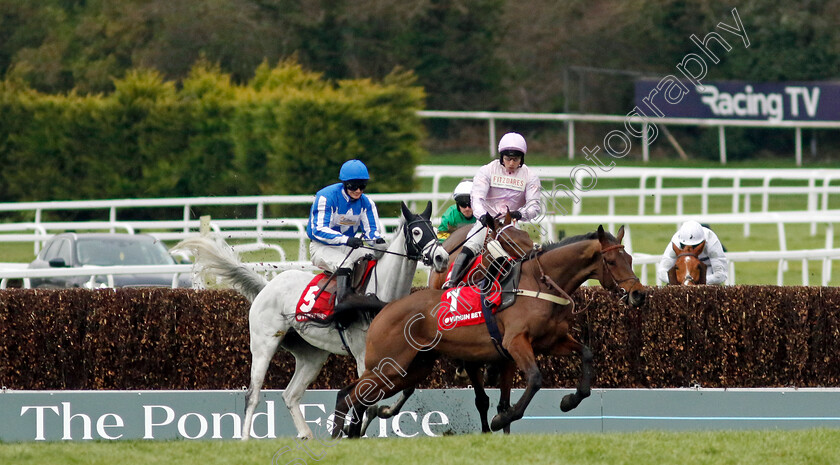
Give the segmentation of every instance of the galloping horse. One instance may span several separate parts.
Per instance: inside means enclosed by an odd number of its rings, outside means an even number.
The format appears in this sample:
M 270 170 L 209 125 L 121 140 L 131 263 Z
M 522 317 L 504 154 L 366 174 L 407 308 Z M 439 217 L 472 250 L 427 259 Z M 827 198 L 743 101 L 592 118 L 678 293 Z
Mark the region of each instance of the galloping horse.
M 484 245 L 493 240 L 498 241 L 504 250 L 514 259 L 519 260 L 534 248 L 534 244 L 527 232 L 513 227 L 514 223 L 508 210 L 503 219 L 497 220 L 487 213 L 488 234 Z M 489 400 L 483 390 L 484 379 L 480 372 L 485 364 L 478 362 L 464 362 L 464 367 L 476 392 L 476 404 L 479 412 L 483 412 L 486 420 L 486 408 L 482 407 L 485 403 L 489 405 Z M 369 409 L 362 431 L 377 417 L 384 418 L 389 418 L 397 414 L 414 391 L 414 386 L 405 390 L 393 405 Z M 495 276 L 488 276 L 499 271 L 493 268 L 493 260 L 489 253 L 482 253 L 481 262 L 472 276 L 466 275 L 463 280 L 471 284 L 477 284 L 486 278 L 495 279 Z M 450 236 L 442 245 L 451 256 L 456 256 L 460 251 L 473 225 L 466 225 L 453 232 Z M 447 272 L 437 272 L 431 269 L 429 280 L 431 289 L 442 289 L 447 277 Z
M 298 321 L 295 317 L 298 299 L 314 277 L 310 272 L 291 270 L 280 273 L 270 282 L 242 264 L 234 251 L 220 240 L 216 241 L 205 238 L 191 238 L 181 242 L 174 248 L 190 250 L 195 257 L 197 267 L 216 274 L 252 302 L 249 319 L 252 360 L 250 385 L 247 393 L 245 416 L 242 427 L 242 441 L 250 438 L 252 418 L 259 401 L 259 395 L 269 364 L 279 345 L 294 355 L 296 363 L 295 372 L 283 395 L 300 438 L 313 438 L 313 433 L 301 414 L 299 403 L 305 391 L 320 372 L 330 353 L 355 356 L 359 375 L 364 371 L 365 349 L 365 338 L 370 322 L 369 315 L 360 314 L 352 323 L 345 321 L 344 340 L 336 326 L 326 327 Z M 365 293 L 374 293 L 384 301 L 392 301 L 409 294 L 419 258 L 439 271 L 445 269 L 449 255 L 440 247 L 430 220 L 431 202 L 421 215 L 412 214 L 403 202 L 402 207 L 403 218 L 391 244 L 374 269 Z
M 706 241 L 694 246 L 686 245 L 681 249 L 671 242 L 672 249 L 677 255 L 675 264 L 668 273 L 669 280 L 669 284 L 674 285 L 695 285 L 706 284 L 706 275 L 707 265 L 698 258 L 703 251 Z
M 564 397 L 561 403 L 561 410 L 569 411 L 590 395 L 592 353 L 590 349 L 573 338 L 570 332 L 574 303 L 569 295 L 590 278 L 598 279 L 604 287 L 627 298 L 630 305 L 639 306 L 644 302 L 643 288 L 632 269 L 632 258 L 624 250 L 620 242 L 625 231 L 622 226 L 616 238 L 599 227 L 596 232 L 567 239 L 560 243 L 547 245 L 523 261 L 520 288 L 531 292 L 529 296 L 520 296 L 513 306 L 496 315 L 496 321 L 503 338 L 501 345 L 527 378 L 527 386 L 520 400 L 512 407 L 497 414 L 490 425 L 492 430 L 498 430 L 523 416 L 526 408 L 541 386 L 542 377 L 535 359 L 536 354 L 566 355 L 577 352 L 582 357 L 582 376 L 575 392 Z M 354 417 L 346 433 L 353 438 L 361 435 L 363 409 L 400 391 L 413 387 L 428 375 L 437 357 L 444 356 L 478 362 L 497 362 L 506 359 L 487 335 L 488 329 L 482 325 L 462 326 L 440 332 L 438 325 L 449 311 L 440 305 L 442 290 L 427 289 L 386 305 L 372 321 L 368 338 L 364 372 L 360 379 L 338 391 L 333 436 L 341 435 L 348 412 L 352 409 Z

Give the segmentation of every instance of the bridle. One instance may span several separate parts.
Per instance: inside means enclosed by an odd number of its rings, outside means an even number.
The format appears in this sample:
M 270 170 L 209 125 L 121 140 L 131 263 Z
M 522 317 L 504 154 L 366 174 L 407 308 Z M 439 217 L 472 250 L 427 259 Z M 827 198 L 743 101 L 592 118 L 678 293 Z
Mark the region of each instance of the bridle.
M 509 228 L 516 226 L 513 222 L 509 224 L 505 225 L 495 231 L 495 235 L 492 239 L 501 243 L 502 234 Z M 505 238 L 505 243 L 509 243 L 516 247 L 516 249 L 521 250 L 515 241 L 509 238 Z M 516 260 L 522 260 L 524 256 L 511 257 Z M 485 245 L 489 241 L 485 240 Z M 489 234 L 488 237 L 489 240 Z
M 689 283 L 694 284 L 698 284 L 698 281 L 694 279 L 690 273 L 686 272 L 685 277 L 683 280 L 683 286 Z M 676 256 L 677 260 L 682 257 L 692 257 L 700 261 L 698 254 L 690 252 L 683 252 Z
M 620 280 L 618 280 L 615 276 L 606 260 L 605 253 L 614 250 L 624 249 L 624 244 L 615 244 L 601 249 L 602 266 L 605 271 L 605 273 L 612 281 L 613 285 L 607 288 L 608 291 L 619 296 L 623 300 L 628 299 L 628 293 L 622 284 L 628 281 L 640 282 L 639 277 L 633 276 Z
M 433 226 L 431 221 L 419 216 L 418 218 L 410 221 L 404 226 L 404 233 L 406 241 L 406 253 L 394 252 L 364 245 L 360 247 L 383 253 L 404 257 L 414 261 L 421 261 L 427 266 L 431 266 L 432 262 L 431 256 L 436 247 L 440 247 L 433 230 Z M 425 246 L 421 246 L 419 242 L 415 241 L 411 232 L 412 226 L 419 223 L 426 226 L 425 234 L 432 237 Z
M 432 262 L 431 256 L 436 247 L 441 247 L 434 232 L 432 222 L 422 217 L 418 217 L 408 222 L 405 227 L 406 231 L 406 257 L 415 261 L 422 261 L 427 266 L 431 266 Z M 416 224 L 421 224 L 425 227 L 424 236 L 429 235 L 431 238 L 424 247 L 416 241 L 411 233 L 412 227 Z

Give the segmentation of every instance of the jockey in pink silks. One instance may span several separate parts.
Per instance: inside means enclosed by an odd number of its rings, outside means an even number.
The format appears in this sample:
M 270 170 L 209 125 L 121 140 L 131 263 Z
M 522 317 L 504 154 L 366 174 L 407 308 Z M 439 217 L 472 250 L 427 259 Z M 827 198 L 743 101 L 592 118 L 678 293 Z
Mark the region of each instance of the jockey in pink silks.
M 471 199 L 474 216 L 479 219 L 468 234 L 468 239 L 454 263 L 450 278 L 444 288 L 452 287 L 458 283 L 469 268 L 470 264 L 483 248 L 487 232 L 482 222 L 485 212 L 494 215 L 503 214 L 510 210 L 512 218 L 519 221 L 529 221 L 535 219 L 541 212 L 540 192 L 541 186 L 538 176 L 524 164 L 527 145 L 523 136 L 517 133 L 507 133 L 500 139 L 498 147 L 499 158 L 480 168 L 473 180 Z

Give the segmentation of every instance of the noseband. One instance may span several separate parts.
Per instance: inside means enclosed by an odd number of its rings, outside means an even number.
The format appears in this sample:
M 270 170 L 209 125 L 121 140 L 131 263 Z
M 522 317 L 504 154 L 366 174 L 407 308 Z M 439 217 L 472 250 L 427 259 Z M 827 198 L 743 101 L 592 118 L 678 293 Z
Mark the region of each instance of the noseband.
M 699 256 L 695 253 L 685 252 L 681 252 L 683 253 L 678 254 L 676 258 L 677 260 L 681 257 L 692 257 L 699 260 Z M 690 273 L 687 272 L 683 281 L 683 285 L 689 282 L 695 284 L 699 283 L 692 277 Z
M 431 266 L 431 258 L 423 253 L 426 248 L 430 248 L 430 252 L 436 247 L 440 246 L 434 233 L 431 221 L 421 217 L 407 223 L 405 228 L 406 240 L 406 257 L 414 261 L 422 261 L 426 266 Z M 427 247 L 422 247 L 415 241 L 411 232 L 412 226 L 419 223 L 426 226 L 426 233 L 430 234 L 432 238 L 426 246 Z
M 605 253 L 613 250 L 624 249 L 624 244 L 618 244 L 610 246 L 601 249 L 602 261 L 603 268 L 614 284 L 608 289 L 609 291 L 619 295 L 622 299 L 627 297 L 628 292 L 620 285 L 625 282 L 630 281 L 641 282 L 638 278 L 634 276 L 620 280 L 617 279 L 606 261 Z

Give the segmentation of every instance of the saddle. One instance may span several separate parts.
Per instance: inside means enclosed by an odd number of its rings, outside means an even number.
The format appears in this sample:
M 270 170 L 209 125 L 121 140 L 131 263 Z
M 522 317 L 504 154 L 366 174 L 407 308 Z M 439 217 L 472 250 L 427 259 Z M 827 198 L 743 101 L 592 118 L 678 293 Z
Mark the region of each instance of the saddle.
M 501 290 L 501 300 L 496 311 L 500 311 L 512 306 L 515 302 L 516 296 L 521 274 L 521 261 L 515 261 L 513 265 L 508 267 L 504 266 L 499 269 L 494 277 L 494 283 L 491 287 L 496 291 Z M 465 285 L 476 282 L 472 278 L 474 274 L 480 270 L 483 254 L 479 254 L 469 266 L 469 270 L 458 284 Z M 451 275 L 452 265 L 450 263 L 449 272 Z
M 296 306 L 296 321 L 303 322 L 315 319 L 325 319 L 332 314 L 335 306 L 335 294 L 337 286 L 334 279 L 330 279 L 332 274 L 328 272 L 322 272 L 314 277 L 304 289 Z M 376 264 L 376 260 L 370 259 L 361 259 L 354 267 L 352 288 L 353 294 L 359 294 L 367 285 L 372 275 L 372 270 Z

